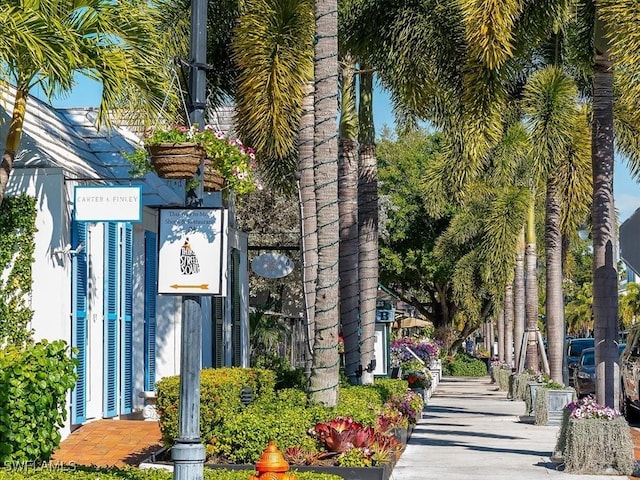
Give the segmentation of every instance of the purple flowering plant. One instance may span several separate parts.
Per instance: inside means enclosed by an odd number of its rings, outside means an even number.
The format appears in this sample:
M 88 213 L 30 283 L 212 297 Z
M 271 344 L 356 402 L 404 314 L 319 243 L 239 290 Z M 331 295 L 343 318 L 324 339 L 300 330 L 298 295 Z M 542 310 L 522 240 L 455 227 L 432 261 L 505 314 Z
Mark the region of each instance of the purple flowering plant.
M 440 352 L 440 348 L 438 344 L 432 341 L 423 339 L 417 340 L 410 337 L 402 337 L 391 341 L 391 363 L 393 367 L 398 367 L 405 363 L 415 360 L 415 358 L 407 348 L 411 349 L 427 366 L 431 360 L 438 358 Z
M 598 404 L 593 396 L 590 395 L 566 405 L 565 409 L 569 411 L 569 417 L 575 419 L 604 419 L 611 420 L 620 417 L 621 414 L 618 410 Z

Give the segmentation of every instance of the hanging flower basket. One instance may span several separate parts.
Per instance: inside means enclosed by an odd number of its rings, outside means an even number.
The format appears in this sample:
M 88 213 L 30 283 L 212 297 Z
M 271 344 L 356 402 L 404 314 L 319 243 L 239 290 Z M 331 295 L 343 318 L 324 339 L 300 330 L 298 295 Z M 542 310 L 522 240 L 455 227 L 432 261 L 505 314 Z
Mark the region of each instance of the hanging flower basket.
M 195 175 L 204 155 L 204 149 L 200 144 L 194 143 L 159 143 L 161 144 L 150 145 L 147 147 L 150 155 L 153 168 L 159 177 L 169 179 L 191 179 Z
M 213 167 L 211 160 L 205 157 L 204 166 L 203 185 L 204 191 L 209 192 L 214 192 L 221 191 L 225 186 L 225 179 L 219 170 Z

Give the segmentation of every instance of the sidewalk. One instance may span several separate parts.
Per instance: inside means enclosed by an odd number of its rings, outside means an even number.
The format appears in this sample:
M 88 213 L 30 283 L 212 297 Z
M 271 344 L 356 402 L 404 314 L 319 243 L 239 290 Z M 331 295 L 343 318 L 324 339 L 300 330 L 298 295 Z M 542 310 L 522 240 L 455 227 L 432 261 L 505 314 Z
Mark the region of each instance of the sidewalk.
M 99 420 L 85 424 L 77 429 L 67 438 L 61 442 L 60 446 L 54 453 L 52 460 L 56 463 L 103 466 L 114 466 L 137 465 L 153 453 L 161 448 L 161 436 L 158 422 L 138 420 Z
M 627 480 L 627 476 L 591 475 L 577 475 L 558 471 L 549 458 L 556 442 L 559 426 L 538 426 L 520 421 L 520 416 L 525 412 L 524 402 L 507 400 L 507 394 L 491 383 L 489 377 L 475 378 L 462 378 L 444 377 L 430 400 L 405 450 L 392 473 L 392 480 L 428 480 L 432 479 L 461 480 L 511 480 L 515 479 L 538 480 L 553 478 L 571 480 Z M 640 447 L 640 435 L 636 435 L 635 444 Z

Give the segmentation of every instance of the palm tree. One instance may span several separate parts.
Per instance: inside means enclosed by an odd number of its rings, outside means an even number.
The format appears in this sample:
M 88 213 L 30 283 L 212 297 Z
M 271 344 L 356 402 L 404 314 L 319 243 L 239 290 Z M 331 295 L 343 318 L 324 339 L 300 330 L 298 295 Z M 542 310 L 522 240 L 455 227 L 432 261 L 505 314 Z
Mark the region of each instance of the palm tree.
M 338 153 L 336 115 L 337 109 L 338 82 L 337 1 L 317 1 L 315 7 L 316 29 L 316 41 L 314 47 L 314 76 L 315 82 L 314 113 L 315 117 L 314 156 L 314 179 L 315 183 L 318 250 L 318 268 L 315 309 L 315 329 L 313 359 L 309 390 L 312 401 L 334 407 L 337 401 L 338 371 L 339 367 L 338 350 L 338 238 L 337 165 Z
M 373 71 L 361 62 L 360 80 L 359 123 L 359 146 L 358 197 L 359 271 L 361 339 L 362 346 L 361 363 L 364 369 L 362 384 L 373 384 L 376 308 L 376 303 L 378 288 L 378 205 L 377 164 L 375 145 L 375 134 L 373 118 Z
M 13 109 L 0 170 L 0 199 L 1 203 L 21 138 L 29 91 L 36 84 L 41 85 L 48 98 L 69 92 L 74 84 L 73 75 L 78 72 L 101 83 L 103 88 L 98 119 L 98 125 L 109 125 L 111 116 L 115 111 L 122 113 L 125 106 L 134 111 L 148 113 L 150 118 L 157 118 L 168 89 L 167 76 L 162 74 L 166 63 L 164 53 L 159 47 L 159 39 L 154 27 L 152 4 L 131 0 L 126 0 L 117 4 L 103 0 L 92 0 L 81 4 L 66 0 L 47 0 L 42 2 L 28 3 L 13 1 L 7 3 L 0 13 L 0 18 L 4 25 L 10 26 L 0 41 L 0 56 L 5 74 L 15 82 L 16 90 Z
M 359 317 L 358 246 L 358 164 L 356 140 L 357 132 L 356 103 L 355 64 L 348 54 L 341 61 L 341 89 L 339 155 L 339 175 L 338 179 L 340 222 L 340 316 L 345 355 L 344 374 L 352 384 L 360 383 L 361 350 L 360 346 Z

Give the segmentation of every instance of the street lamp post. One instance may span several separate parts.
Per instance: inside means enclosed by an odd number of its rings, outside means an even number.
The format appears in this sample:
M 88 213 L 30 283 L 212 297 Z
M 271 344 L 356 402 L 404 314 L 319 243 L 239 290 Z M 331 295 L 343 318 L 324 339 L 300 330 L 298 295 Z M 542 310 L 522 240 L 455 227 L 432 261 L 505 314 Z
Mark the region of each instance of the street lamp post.
M 201 298 L 197 296 L 184 296 L 182 304 L 182 321 L 181 344 L 179 421 L 179 435 L 172 449 L 172 458 L 174 462 L 174 480 L 203 480 L 204 472 L 205 449 L 200 438 L 200 377 L 202 350 L 202 323 Z M 192 0 L 191 20 L 189 93 L 192 100 L 189 112 L 191 124 L 198 124 L 199 128 L 203 128 L 206 104 L 206 44 L 207 0 Z M 197 190 L 187 191 L 185 203 L 187 207 L 198 208 L 202 203 L 202 185 Z M 198 175 L 202 176 L 202 164 Z

